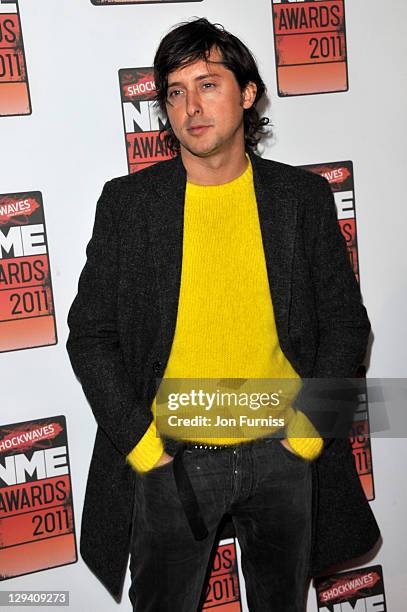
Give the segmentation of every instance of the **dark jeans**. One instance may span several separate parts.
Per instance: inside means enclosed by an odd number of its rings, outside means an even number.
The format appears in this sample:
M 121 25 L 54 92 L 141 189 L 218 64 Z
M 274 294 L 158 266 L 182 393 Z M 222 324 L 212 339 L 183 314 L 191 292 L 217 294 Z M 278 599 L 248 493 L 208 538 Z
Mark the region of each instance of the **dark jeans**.
M 130 566 L 132 583 L 129 592 L 134 612 L 195 612 L 200 609 L 202 590 L 209 559 L 214 544 L 217 528 L 224 513 L 231 514 L 241 550 L 241 560 L 248 604 L 250 612 L 303 612 L 305 608 L 307 578 L 311 544 L 311 503 L 312 495 L 311 464 L 285 448 L 277 438 L 269 438 L 215 451 L 196 449 L 184 451 L 184 464 L 196 495 L 209 535 L 199 542 L 193 536 L 177 491 L 171 461 L 142 475 L 136 474 L 136 495 Z

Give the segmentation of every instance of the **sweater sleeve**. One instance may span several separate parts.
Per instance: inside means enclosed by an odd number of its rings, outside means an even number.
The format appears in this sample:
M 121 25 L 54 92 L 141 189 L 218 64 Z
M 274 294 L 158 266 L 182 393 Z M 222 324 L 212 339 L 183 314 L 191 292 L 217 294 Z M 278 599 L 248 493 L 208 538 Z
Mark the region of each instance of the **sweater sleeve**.
M 297 411 L 292 419 L 288 422 L 286 434 L 288 442 L 290 446 L 296 454 L 307 460 L 312 460 L 317 458 L 321 452 L 324 446 L 323 440 L 319 435 L 317 431 L 314 427 L 311 422 L 303 412 Z
M 152 469 L 159 460 L 164 450 L 163 442 L 157 433 L 155 422 L 154 420 L 138 443 L 126 456 L 126 460 L 132 467 L 135 471 L 142 472 L 146 472 Z

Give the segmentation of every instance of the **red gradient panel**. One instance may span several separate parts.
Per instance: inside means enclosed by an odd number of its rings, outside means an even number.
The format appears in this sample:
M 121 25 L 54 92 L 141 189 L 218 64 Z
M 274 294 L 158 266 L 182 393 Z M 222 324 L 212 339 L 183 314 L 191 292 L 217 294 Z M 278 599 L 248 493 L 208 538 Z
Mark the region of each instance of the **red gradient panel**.
M 299 66 L 282 67 L 278 69 L 278 74 L 279 90 L 282 95 L 297 95 L 343 91 L 347 91 L 347 69 L 345 63 L 333 63 L 331 64 L 314 64 Z
M 28 88 L 28 83 L 4 83 L 0 82 L 0 116 L 26 115 L 31 113 L 31 109 Z
M 14 321 L 9 321 L 1 323 L 0 348 L 0 352 L 15 350 L 20 348 L 24 349 L 47 345 L 51 345 L 56 343 L 55 323 L 53 315 L 52 316 L 39 317 L 34 320 Z
M 68 445 L 65 416 L 58 416 L 1 426 L 0 433 L 0 581 L 36 571 L 76 562 L 77 556 Z
M 20 18 L 18 12 L 11 13 L 0 13 L 0 116 L 26 115 L 31 113 L 31 106 L 27 76 L 25 55 L 22 37 Z M 18 11 L 18 5 L 16 1 L 17 10 Z M 11 10 L 13 5 L 7 10 Z
M 322 1 L 305 2 L 273 3 L 273 18 L 278 92 L 280 96 L 287 96 L 348 91 L 346 36 L 345 27 L 344 0 Z
M 66 534 L 54 539 L 49 539 L 30 543 L 30 551 L 28 555 L 25 545 L 16 546 L 12 548 L 0 550 L 0 579 L 9 578 L 37 571 L 43 569 L 51 568 L 76 562 L 77 558 L 75 551 L 75 538 L 74 534 Z

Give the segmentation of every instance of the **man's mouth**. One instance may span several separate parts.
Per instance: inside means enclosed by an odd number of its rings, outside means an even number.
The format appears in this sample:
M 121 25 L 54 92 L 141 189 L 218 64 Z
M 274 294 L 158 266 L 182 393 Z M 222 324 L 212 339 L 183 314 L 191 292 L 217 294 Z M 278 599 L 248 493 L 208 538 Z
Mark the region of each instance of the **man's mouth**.
M 206 130 L 212 126 L 208 125 L 198 125 L 187 128 L 187 130 L 190 134 L 197 135 L 201 134 L 202 133 Z

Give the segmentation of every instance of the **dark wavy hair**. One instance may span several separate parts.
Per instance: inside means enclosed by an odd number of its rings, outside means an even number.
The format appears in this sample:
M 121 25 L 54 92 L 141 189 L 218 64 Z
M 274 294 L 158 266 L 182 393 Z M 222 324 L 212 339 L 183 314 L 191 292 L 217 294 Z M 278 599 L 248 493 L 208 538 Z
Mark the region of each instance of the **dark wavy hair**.
M 256 104 L 266 92 L 266 87 L 259 73 L 256 61 L 250 50 L 235 36 L 227 31 L 221 24 L 209 22 L 205 17 L 196 19 L 178 24 L 162 39 L 156 52 L 154 60 L 154 75 L 156 90 L 154 98 L 166 120 L 166 125 L 160 132 L 167 132 L 165 139 L 168 148 L 173 152 L 179 152 L 180 148 L 179 142 L 172 130 L 166 111 L 166 105 L 169 73 L 183 66 L 189 65 L 199 59 L 207 60 L 212 48 L 217 48 L 222 58 L 222 64 L 233 73 L 242 92 L 250 81 L 256 83 L 257 89 L 255 101 L 251 108 L 244 110 L 244 130 L 246 147 L 256 148 L 261 136 L 266 133 L 264 127 L 269 124 L 269 120 L 266 116 L 261 118 L 256 108 Z

